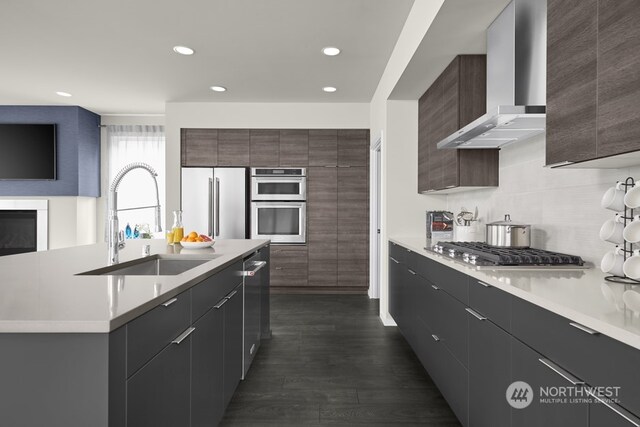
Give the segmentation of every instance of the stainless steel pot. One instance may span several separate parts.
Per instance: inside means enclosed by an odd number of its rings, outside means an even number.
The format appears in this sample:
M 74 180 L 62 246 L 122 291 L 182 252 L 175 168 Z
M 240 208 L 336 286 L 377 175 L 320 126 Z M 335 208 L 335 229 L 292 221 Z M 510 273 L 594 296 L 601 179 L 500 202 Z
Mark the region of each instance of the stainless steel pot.
M 504 220 L 486 224 L 486 243 L 491 246 L 510 248 L 528 248 L 530 245 L 530 225 L 522 224 L 517 224 L 512 222 L 509 214 L 506 214 Z

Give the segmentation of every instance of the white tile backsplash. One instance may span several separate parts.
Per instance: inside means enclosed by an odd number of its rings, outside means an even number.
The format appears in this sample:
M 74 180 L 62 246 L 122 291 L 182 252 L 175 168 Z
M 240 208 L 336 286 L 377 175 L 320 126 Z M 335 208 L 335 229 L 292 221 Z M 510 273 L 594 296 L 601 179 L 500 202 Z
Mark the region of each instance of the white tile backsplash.
M 579 255 L 584 259 L 599 265 L 601 257 L 614 246 L 601 241 L 598 236 L 599 229 L 604 221 L 613 217 L 613 212 L 600 208 L 600 201 L 606 189 L 629 176 L 640 179 L 640 167 L 620 169 L 555 169 L 545 168 L 545 140 L 542 136 L 502 148 L 500 154 L 500 186 L 496 189 L 481 190 L 450 194 L 447 198 L 447 209 L 455 213 L 459 212 L 461 206 L 473 210 L 477 205 L 482 225 L 503 218 L 506 213 L 510 214 L 513 220 L 532 225 L 532 245 L 539 248 Z

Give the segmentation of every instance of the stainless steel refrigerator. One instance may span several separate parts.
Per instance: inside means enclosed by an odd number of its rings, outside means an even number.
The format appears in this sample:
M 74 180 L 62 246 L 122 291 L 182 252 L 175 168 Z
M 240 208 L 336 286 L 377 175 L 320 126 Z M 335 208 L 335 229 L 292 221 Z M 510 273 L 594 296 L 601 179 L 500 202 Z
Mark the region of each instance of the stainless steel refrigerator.
M 248 170 L 244 168 L 182 168 L 181 187 L 181 207 L 183 211 L 183 222 L 186 234 L 193 230 L 199 233 L 205 233 L 216 238 L 240 239 L 249 238 L 248 217 Z

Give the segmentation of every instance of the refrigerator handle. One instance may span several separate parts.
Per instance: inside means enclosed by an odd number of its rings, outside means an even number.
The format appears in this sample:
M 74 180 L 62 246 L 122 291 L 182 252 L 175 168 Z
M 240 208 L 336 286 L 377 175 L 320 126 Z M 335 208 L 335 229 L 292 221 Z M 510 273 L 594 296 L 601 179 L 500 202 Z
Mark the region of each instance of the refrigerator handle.
M 216 199 L 215 206 L 215 235 L 217 238 L 220 234 L 220 179 L 216 177 L 215 182 L 215 201 Z
M 208 222 L 207 220 L 208 228 L 208 236 L 213 236 L 213 179 L 209 177 L 208 182 Z

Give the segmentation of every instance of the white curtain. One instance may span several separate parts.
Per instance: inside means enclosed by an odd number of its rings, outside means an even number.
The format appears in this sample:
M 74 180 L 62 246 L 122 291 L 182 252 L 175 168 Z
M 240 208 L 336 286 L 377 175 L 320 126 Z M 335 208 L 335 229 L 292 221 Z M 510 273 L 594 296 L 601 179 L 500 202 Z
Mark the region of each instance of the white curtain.
M 161 225 L 164 231 L 166 222 L 164 218 L 165 196 L 165 135 L 163 126 L 133 125 L 108 125 L 107 130 L 107 145 L 109 188 L 117 173 L 125 166 L 133 162 L 140 162 L 147 163 L 156 170 L 162 215 L 163 215 Z M 123 178 L 118 189 L 118 209 L 149 206 L 156 205 L 156 195 L 153 180 L 148 172 L 142 169 L 134 169 Z M 153 233 L 155 221 L 153 208 L 137 210 L 123 211 L 118 213 L 120 227 L 123 231 L 129 223 L 132 232 L 136 225 L 147 225 Z

